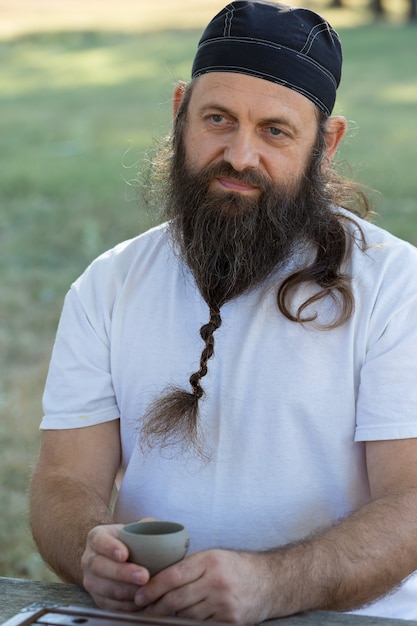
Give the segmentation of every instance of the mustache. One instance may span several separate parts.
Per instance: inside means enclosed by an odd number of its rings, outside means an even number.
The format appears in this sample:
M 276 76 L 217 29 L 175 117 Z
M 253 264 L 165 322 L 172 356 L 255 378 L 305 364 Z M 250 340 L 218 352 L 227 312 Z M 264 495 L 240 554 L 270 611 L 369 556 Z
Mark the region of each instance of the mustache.
M 221 162 L 211 164 L 194 173 L 198 178 L 199 182 L 203 185 L 208 185 L 214 178 L 221 177 L 232 178 L 240 182 L 250 185 L 258 187 L 262 192 L 266 193 L 275 189 L 274 185 L 264 174 L 253 168 L 246 168 L 240 171 L 235 170 L 231 164 L 225 161 L 219 161 Z

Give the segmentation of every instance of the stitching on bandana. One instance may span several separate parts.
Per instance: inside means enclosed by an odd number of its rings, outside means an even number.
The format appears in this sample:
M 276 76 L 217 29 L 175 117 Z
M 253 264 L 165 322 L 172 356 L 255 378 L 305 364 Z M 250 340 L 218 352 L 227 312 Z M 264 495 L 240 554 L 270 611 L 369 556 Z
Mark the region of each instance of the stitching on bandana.
M 229 73 L 242 73 L 251 75 L 255 77 L 266 78 L 284 86 L 288 86 L 292 89 L 302 94 L 304 94 L 322 108 L 329 114 L 330 113 L 328 108 L 323 101 L 314 94 L 306 89 L 303 88 L 298 85 L 282 79 L 278 79 L 273 75 L 260 71 L 252 70 L 248 70 L 248 68 L 237 66 L 223 66 L 211 65 L 203 68 L 196 76 L 198 76 L 211 70 Z
M 284 49 L 293 54 L 297 55 L 305 61 L 313 65 L 330 79 L 336 89 L 336 81 L 333 74 L 313 59 L 302 52 L 297 52 L 291 48 L 283 45 L 256 39 L 240 37 L 230 37 L 229 40 L 242 43 L 260 45 L 267 48 L 272 48 L 278 50 Z M 225 40 L 221 37 L 218 37 L 202 43 L 199 48 L 204 48 L 205 46 L 214 44 L 216 42 L 221 42 Z
M 304 54 L 308 55 L 313 45 L 315 40 L 322 32 L 329 31 L 327 24 L 324 21 L 311 29 L 309 33 L 305 44 L 300 52 Z
M 231 30 L 232 26 L 232 22 L 235 8 L 233 4 L 229 4 L 227 8 L 228 10 L 225 16 L 225 19 L 223 35 L 225 37 L 230 37 Z

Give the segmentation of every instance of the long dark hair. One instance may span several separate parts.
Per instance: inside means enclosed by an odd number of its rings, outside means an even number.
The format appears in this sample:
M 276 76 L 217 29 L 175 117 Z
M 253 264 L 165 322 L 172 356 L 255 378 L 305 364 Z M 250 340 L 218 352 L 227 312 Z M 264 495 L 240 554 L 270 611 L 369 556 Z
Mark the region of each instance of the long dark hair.
M 320 194 L 317 203 L 326 207 L 325 216 L 311 227 L 308 233 L 309 242 L 317 250 L 311 263 L 295 271 L 284 279 L 277 289 L 277 304 L 281 313 L 291 321 L 302 324 L 316 322 L 317 314 L 312 312 L 312 305 L 329 296 L 336 302 L 338 313 L 334 319 L 320 327 L 324 330 L 329 330 L 345 323 L 353 313 L 355 303 L 351 286 L 351 277 L 342 269 L 354 244 L 366 248 L 364 235 L 355 216 L 367 217 L 372 211 L 366 194 L 358 184 L 341 176 L 329 164 L 323 169 L 323 160 L 325 153 L 327 126 L 327 117 L 317 109 L 317 138 L 310 169 L 302 183 L 314 200 L 314 194 Z M 150 406 L 144 418 L 141 434 L 143 441 L 152 446 L 157 445 L 165 447 L 175 444 L 183 449 L 191 442 L 204 457 L 204 444 L 198 431 L 199 401 L 205 393 L 200 380 L 207 374 L 208 361 L 214 353 L 214 334 L 221 324 L 220 308 L 227 298 L 211 301 L 210 294 L 199 288 L 209 307 L 209 321 L 201 327 L 200 334 L 204 342 L 198 370 L 189 377 L 191 392 L 178 387 L 168 387 Z M 185 159 L 183 138 L 189 101 L 191 96 L 193 82 L 185 88 L 184 96 L 175 121 L 174 130 L 166 150 L 159 153 L 159 166 L 163 173 L 156 183 L 163 186 L 167 168 L 172 170 L 178 165 L 173 157 Z M 295 290 L 304 283 L 312 283 L 320 288 L 294 311 L 292 304 Z M 342 207 L 349 211 L 350 215 L 328 209 L 330 205 Z M 171 218 L 168 199 L 166 217 Z M 169 186 L 162 190 L 168 193 Z
M 342 271 L 343 263 L 348 256 L 355 241 L 364 248 L 366 247 L 365 237 L 355 216 L 369 219 L 373 214 L 368 196 L 362 185 L 339 174 L 332 164 L 328 164 L 323 174 L 322 163 L 325 152 L 328 117 L 317 106 L 316 110 L 317 122 L 317 135 L 311 177 L 320 176 L 324 179 L 320 190 L 329 204 L 346 209 L 351 213 L 351 217 L 335 212 L 329 213 L 325 229 L 320 223 L 312 238 L 317 250 L 316 255 L 311 264 L 296 271 L 285 279 L 279 287 L 277 293 L 277 305 L 282 314 L 292 321 L 302 323 L 314 321 L 317 317 L 303 314 L 313 304 L 327 297 L 334 299 L 338 302 L 339 315 L 328 324 L 321 327 L 328 330 L 341 325 L 349 319 L 354 309 L 354 301 L 351 285 L 351 277 Z M 175 122 L 174 131 L 170 140 L 172 148 L 168 151 L 169 159 L 174 152 L 183 147 L 177 143 L 182 142 L 188 107 L 193 87 L 194 81 L 184 86 L 184 95 Z M 291 305 L 293 293 L 304 282 L 316 284 L 321 289 L 304 302 L 294 312 Z M 349 221 L 355 228 L 356 238 L 346 226 Z

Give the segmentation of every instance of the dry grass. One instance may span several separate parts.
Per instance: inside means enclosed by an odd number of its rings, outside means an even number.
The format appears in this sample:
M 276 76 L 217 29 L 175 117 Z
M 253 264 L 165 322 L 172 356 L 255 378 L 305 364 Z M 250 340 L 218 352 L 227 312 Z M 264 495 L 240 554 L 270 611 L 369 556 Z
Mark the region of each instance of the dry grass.
M 167 28 L 192 28 L 201 26 L 227 3 L 223 0 L 157 0 L 157 11 L 154 3 L 147 0 L 0 0 L 0 37 L 7 38 L 27 33 L 42 32 L 100 30 L 122 32 L 130 32 L 160 30 Z M 356 26 L 369 18 L 369 2 L 365 0 L 345 0 L 344 9 L 332 9 L 330 0 L 308 0 L 304 2 L 293 0 L 292 5 L 305 6 L 320 11 L 337 27 Z M 390 0 L 385 3 L 387 11 L 391 19 L 402 19 L 407 10 L 407 0 Z
M 121 32 L 158 30 L 168 28 L 190 28 L 199 26 L 224 5 L 223 0 L 167 0 L 158 0 L 155 11 L 155 3 L 145 0 L 35 0 L 0 0 L 0 34 L 8 37 L 30 32 L 41 31 L 54 32 L 64 30 L 80 31 L 85 30 L 108 30 Z

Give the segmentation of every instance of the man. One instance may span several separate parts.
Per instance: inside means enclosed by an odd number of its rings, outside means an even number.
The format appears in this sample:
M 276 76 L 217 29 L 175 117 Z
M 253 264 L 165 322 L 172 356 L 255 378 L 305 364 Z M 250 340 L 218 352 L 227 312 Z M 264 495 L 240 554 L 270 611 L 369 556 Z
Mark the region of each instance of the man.
M 252 623 L 309 609 L 355 610 L 373 615 L 417 618 L 417 412 L 415 373 L 417 346 L 417 256 L 414 248 L 358 217 L 368 204 L 355 187 L 334 174 L 330 164 L 347 127 L 343 117 L 330 117 L 341 72 L 341 47 L 335 31 L 316 13 L 272 3 L 233 1 L 210 22 L 201 39 L 194 62 L 191 85 L 177 85 L 174 94 L 174 128 L 171 151 L 161 153 L 155 177 L 169 222 L 104 254 L 92 264 L 69 291 L 62 314 L 44 397 L 45 413 L 40 457 L 33 476 L 31 524 L 42 556 L 63 579 L 83 585 L 101 608 L 205 619 Z M 117 538 L 120 524 L 148 517 L 185 523 L 191 538 L 190 554 L 150 579 L 146 568 L 128 562 L 128 551 Z M 116 479 L 119 489 L 113 509 L 112 491 Z

